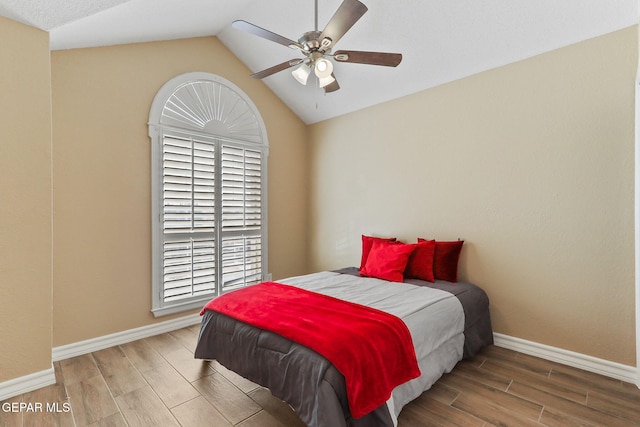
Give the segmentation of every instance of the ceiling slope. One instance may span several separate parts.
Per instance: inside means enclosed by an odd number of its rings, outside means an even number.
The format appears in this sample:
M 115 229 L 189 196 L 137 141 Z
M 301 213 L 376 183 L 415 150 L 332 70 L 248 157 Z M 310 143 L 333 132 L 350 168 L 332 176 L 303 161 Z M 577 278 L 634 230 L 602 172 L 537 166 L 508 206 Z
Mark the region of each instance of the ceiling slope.
M 342 89 L 326 95 L 315 85 L 313 77 L 306 87 L 293 80 L 289 69 L 262 80 L 306 123 L 314 123 L 419 91 L 627 27 L 638 23 L 638 0 L 406 0 L 395 2 L 380 0 L 361 0 L 370 9 L 336 45 L 334 50 L 358 50 L 403 53 L 403 62 L 396 68 L 347 63 L 335 63 L 334 72 Z M 302 56 L 296 51 L 232 28 L 230 24 L 234 19 L 242 19 L 296 41 L 305 32 L 314 29 L 314 0 L 138 0 L 0 0 L 0 14 L 50 32 L 51 49 L 55 50 L 215 35 L 253 72 Z M 341 4 L 341 0 L 318 0 L 320 31 Z

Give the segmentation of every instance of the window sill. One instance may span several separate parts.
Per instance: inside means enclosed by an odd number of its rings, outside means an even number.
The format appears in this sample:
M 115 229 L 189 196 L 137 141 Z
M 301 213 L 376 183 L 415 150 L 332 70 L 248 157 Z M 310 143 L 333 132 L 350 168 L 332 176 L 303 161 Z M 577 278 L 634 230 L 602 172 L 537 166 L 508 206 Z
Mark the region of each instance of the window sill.
M 196 309 L 202 309 L 207 302 L 211 300 L 215 296 L 211 295 L 197 300 L 191 300 L 187 302 L 182 303 L 178 303 L 167 306 L 162 307 L 152 308 L 152 312 L 156 318 L 168 315 L 179 313 Z

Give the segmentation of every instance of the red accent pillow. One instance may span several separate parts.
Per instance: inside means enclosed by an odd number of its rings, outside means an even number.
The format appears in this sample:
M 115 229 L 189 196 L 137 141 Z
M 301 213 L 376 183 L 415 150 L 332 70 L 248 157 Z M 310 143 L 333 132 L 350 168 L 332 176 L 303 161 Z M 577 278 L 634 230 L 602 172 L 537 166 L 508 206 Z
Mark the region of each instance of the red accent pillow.
M 411 254 L 415 248 L 417 244 L 406 244 L 391 242 L 374 241 L 364 267 L 360 273 L 364 276 L 373 277 L 394 282 L 403 282 L 403 274 Z
M 435 282 L 434 271 L 434 259 L 436 244 L 436 240 L 426 240 L 420 239 L 415 249 L 409 259 L 404 275 L 408 278 L 415 278 L 431 282 Z
M 436 241 L 433 267 L 435 279 L 448 281 L 451 282 L 457 282 L 458 263 L 461 250 L 464 242 L 462 239 L 457 241 L 444 242 Z M 420 239 L 419 237 L 418 242 L 427 241 L 424 239 Z
M 362 270 L 365 265 L 373 244 L 373 242 L 377 241 L 388 242 L 395 242 L 397 238 L 381 238 L 369 236 L 362 235 L 362 254 L 361 259 L 360 270 Z

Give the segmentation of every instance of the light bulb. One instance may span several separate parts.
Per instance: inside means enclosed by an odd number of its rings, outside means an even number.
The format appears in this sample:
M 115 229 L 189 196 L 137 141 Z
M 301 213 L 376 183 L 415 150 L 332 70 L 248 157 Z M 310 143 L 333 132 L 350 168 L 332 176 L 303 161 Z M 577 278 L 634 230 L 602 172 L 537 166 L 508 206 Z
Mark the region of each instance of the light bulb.
M 333 70 L 333 66 L 332 62 L 322 58 L 315 61 L 315 73 L 317 77 L 321 79 L 332 75 Z

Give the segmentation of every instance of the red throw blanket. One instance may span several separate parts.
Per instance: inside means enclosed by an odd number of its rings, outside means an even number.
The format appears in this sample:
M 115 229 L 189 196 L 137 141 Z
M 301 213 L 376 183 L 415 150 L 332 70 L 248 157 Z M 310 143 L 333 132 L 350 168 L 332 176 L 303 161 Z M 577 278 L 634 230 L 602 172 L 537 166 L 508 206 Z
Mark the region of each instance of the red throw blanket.
M 420 375 L 411 336 L 404 322 L 397 317 L 379 310 L 287 285 L 271 282 L 266 282 L 225 294 L 210 301 L 201 311 L 201 315 L 207 310 L 213 310 L 248 324 L 273 332 L 310 348 L 323 356 L 332 363 L 345 378 L 349 405 L 352 416 L 357 419 L 372 411 L 389 399 L 393 388 Z

